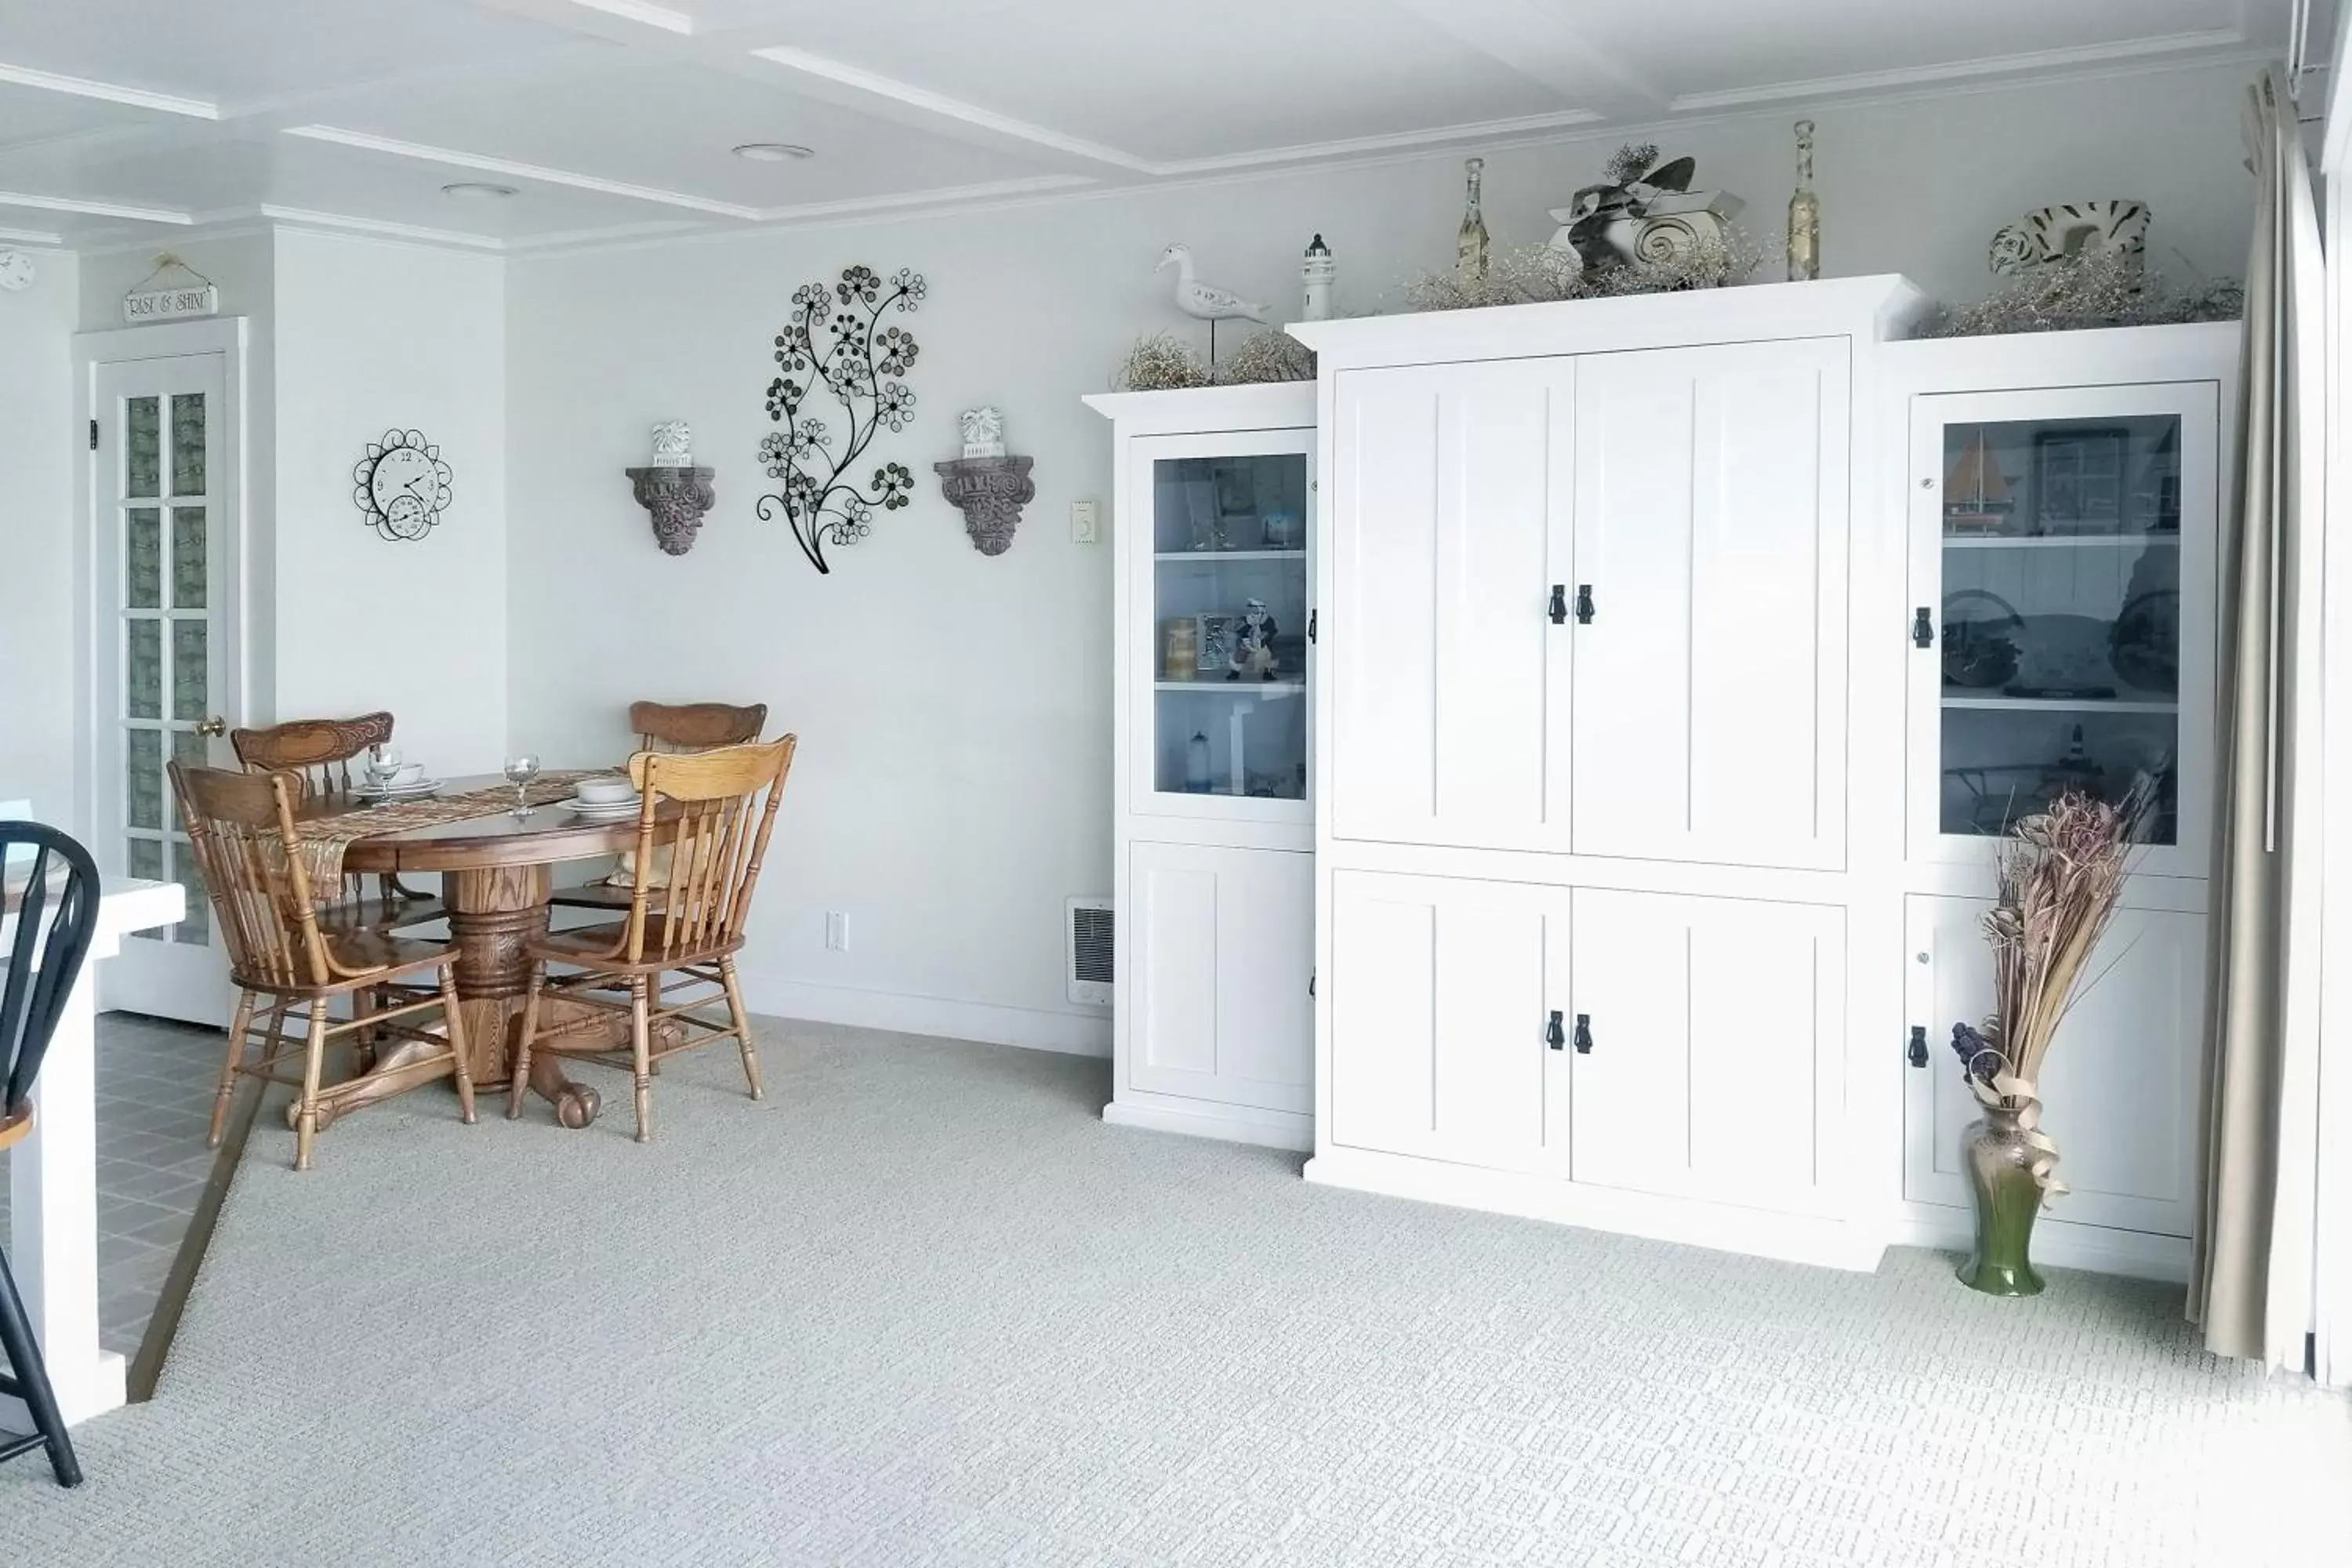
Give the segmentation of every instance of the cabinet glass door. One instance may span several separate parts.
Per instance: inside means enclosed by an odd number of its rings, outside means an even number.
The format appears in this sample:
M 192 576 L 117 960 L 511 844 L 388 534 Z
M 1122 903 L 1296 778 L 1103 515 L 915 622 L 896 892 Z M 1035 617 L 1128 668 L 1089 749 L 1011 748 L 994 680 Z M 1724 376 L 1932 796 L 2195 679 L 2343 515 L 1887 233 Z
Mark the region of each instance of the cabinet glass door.
M 1304 816 L 1307 776 L 1309 433 L 1276 432 L 1254 438 L 1292 450 L 1203 452 L 1203 445 L 1242 446 L 1254 437 L 1170 438 L 1139 443 L 1138 476 L 1148 484 L 1148 521 L 1134 538 L 1142 570 L 1134 632 L 1149 641 L 1139 654 L 1149 701 L 1138 707 L 1137 809 L 1211 815 Z
M 1934 397 L 1914 453 L 1926 479 L 1914 533 L 1933 579 L 1915 610 L 1915 739 L 1933 754 L 1931 799 L 1920 799 L 1915 757 L 1915 811 L 1945 846 L 1964 850 L 2074 789 L 2115 801 L 2143 786 L 2152 801 L 2141 831 L 2150 870 L 2201 875 L 2204 773 L 2210 753 L 2216 405 L 2210 385 Z

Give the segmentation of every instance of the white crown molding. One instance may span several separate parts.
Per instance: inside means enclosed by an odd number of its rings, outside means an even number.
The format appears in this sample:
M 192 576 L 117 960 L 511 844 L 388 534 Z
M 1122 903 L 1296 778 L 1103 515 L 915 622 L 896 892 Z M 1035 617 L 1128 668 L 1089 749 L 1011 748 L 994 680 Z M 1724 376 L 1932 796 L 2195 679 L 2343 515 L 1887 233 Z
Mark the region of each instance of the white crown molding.
M 65 243 L 62 235 L 35 230 L 0 227 L 0 243 L 53 247 L 62 247 Z
M 802 74 L 823 79 L 974 129 L 1086 160 L 1144 174 L 1157 172 L 1150 161 L 1120 150 L 1012 118 L 950 97 L 788 46 L 775 46 L 751 50 L 753 57 Z
M 223 118 L 218 105 L 206 100 L 0 63 L 0 82 L 200 120 L 215 121 Z
M 643 0 L 567 0 L 572 5 L 682 36 L 690 36 L 697 32 L 694 18 L 687 14 Z
M 1701 110 L 1802 100 L 1817 100 L 1913 88 L 1927 88 L 1974 79 L 1997 78 L 2028 81 L 2052 72 L 2062 76 L 2094 68 L 2163 56 L 2198 52 L 2224 53 L 2246 46 L 2246 37 L 2240 30 L 2223 29 L 1958 61 L 1676 96 L 1668 106 L 1673 111 Z
M 740 220 L 757 220 L 761 209 L 663 189 L 635 184 L 550 167 L 392 139 L 321 124 L 283 127 L 284 134 L 425 162 L 682 208 Z
M 1599 123 L 1608 118 L 1596 110 L 1578 109 L 1553 112 L 1286 146 L 1149 164 L 1149 172 L 1155 176 L 1171 178 L 1256 169 L 1273 165 L 1305 165 L 1388 153 L 1433 150 L 1466 139 L 1508 143 L 1519 138 L 1555 139 L 1549 133 Z
M 0 192 L 0 206 L 21 206 L 87 216 L 113 217 L 178 226 L 191 225 L 194 220 L 190 214 L 181 211 L 132 205 L 12 192 Z
M 442 247 L 500 252 L 507 243 L 495 237 L 262 203 L 257 206 L 218 215 L 222 218 L 255 216 L 280 226 L 329 229 Z

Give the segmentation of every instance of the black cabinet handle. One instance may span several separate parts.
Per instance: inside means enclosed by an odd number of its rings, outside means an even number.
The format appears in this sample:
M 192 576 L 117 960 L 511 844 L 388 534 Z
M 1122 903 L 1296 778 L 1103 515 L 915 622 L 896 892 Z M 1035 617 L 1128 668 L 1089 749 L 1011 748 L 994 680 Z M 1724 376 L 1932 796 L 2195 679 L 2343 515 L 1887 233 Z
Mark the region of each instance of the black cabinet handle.
M 1579 584 L 1577 589 L 1576 606 L 1576 617 L 1580 625 L 1590 625 L 1594 618 L 1595 609 L 1591 584 Z
M 1563 1013 L 1556 1010 L 1549 1013 L 1546 1032 L 1546 1040 L 1549 1049 L 1558 1050 L 1562 1049 L 1566 1042 L 1563 1031 Z
M 1564 625 L 1568 616 L 1565 584 L 1556 584 L 1551 585 L 1549 613 L 1550 621 L 1555 625 Z
M 1910 1028 L 1906 1055 L 1908 1065 L 1914 1068 L 1925 1068 L 1929 1063 L 1929 1052 L 1925 1026 L 1915 1026 Z
M 1590 1054 L 1593 1048 L 1593 1039 L 1590 1027 L 1590 1015 L 1579 1014 L 1575 1017 L 1574 1038 L 1574 1049 L 1580 1054 Z
M 1930 608 L 1925 605 L 1915 608 L 1915 617 L 1912 626 L 1912 639 L 1916 647 L 1927 648 L 1934 646 L 1936 637 Z

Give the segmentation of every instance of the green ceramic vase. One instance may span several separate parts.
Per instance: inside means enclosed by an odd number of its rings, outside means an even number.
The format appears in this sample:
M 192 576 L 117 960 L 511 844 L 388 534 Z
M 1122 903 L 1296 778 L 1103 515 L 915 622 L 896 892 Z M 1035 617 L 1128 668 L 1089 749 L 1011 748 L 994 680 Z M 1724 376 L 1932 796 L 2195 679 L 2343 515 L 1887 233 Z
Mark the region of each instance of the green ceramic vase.
M 1964 1136 L 1963 1161 L 1971 1195 L 1975 1222 L 1974 1246 L 1969 1257 L 1958 1271 L 1958 1278 L 1972 1289 L 2002 1297 L 2031 1297 L 2042 1291 L 2043 1281 L 2032 1267 L 2029 1255 L 2032 1229 L 2042 1203 L 2042 1190 L 2031 1167 L 2034 1155 L 2013 1110 L 1986 1106 L 1983 1119 L 1969 1125 Z

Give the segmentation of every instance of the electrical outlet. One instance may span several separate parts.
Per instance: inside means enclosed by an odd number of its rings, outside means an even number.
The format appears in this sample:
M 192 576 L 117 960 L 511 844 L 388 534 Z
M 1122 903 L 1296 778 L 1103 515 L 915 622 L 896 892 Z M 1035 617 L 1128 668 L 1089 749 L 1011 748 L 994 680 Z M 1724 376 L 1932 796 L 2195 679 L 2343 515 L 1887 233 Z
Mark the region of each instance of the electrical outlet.
M 1081 544 L 1093 544 L 1098 542 L 1097 502 L 1093 500 L 1084 500 L 1072 502 L 1071 513 L 1072 542 Z
M 845 952 L 849 949 L 848 919 L 845 911 L 827 910 L 825 917 L 825 946 L 828 951 Z

